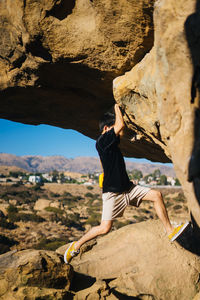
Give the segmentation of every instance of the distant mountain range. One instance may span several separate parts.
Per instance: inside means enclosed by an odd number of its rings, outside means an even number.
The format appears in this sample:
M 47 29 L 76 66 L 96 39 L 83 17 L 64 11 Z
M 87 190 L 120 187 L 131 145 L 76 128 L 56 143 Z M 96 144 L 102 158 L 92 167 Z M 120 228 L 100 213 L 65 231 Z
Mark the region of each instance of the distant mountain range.
M 15 166 L 23 169 L 30 172 L 49 172 L 55 170 L 60 171 L 64 171 L 84 173 L 90 173 L 97 172 L 101 171 L 101 166 L 98 157 L 78 157 L 71 159 L 67 158 L 63 156 L 30 156 L 32 155 L 24 156 L 18 156 L 4 153 L 0 153 L 0 166 Z M 131 170 L 136 169 L 141 170 L 144 175 L 151 173 L 156 169 L 160 169 L 161 173 L 170 176 L 175 176 L 173 168 L 169 166 L 162 164 L 144 163 L 132 162 L 126 161 L 127 170 Z

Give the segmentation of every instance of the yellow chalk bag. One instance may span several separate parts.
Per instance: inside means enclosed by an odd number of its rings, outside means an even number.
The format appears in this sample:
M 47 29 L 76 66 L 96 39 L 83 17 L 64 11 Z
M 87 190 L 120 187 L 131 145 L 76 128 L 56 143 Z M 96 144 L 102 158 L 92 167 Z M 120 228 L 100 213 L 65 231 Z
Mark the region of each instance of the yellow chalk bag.
M 99 176 L 99 184 L 100 188 L 104 188 L 103 187 L 104 173 L 101 173 Z

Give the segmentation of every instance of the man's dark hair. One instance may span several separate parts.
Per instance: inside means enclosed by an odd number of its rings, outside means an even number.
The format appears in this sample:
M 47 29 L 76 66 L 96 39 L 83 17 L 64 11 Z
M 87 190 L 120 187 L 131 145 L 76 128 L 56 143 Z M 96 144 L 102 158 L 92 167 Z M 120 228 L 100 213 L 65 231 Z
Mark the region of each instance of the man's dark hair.
M 104 127 L 104 126 L 108 126 L 109 127 L 114 125 L 115 121 L 115 114 L 114 114 L 110 112 L 106 112 L 102 117 L 99 122 L 99 126 L 100 132 L 102 132 Z

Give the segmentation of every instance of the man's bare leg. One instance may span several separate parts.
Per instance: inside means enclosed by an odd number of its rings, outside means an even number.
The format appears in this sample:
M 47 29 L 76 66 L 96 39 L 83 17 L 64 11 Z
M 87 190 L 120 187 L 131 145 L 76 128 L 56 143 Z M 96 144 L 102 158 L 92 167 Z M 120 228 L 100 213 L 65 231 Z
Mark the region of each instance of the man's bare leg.
M 162 223 L 168 235 L 172 232 L 174 228 L 173 227 L 169 219 L 168 215 L 163 199 L 162 194 L 158 191 L 154 190 L 150 190 L 143 198 L 142 200 L 148 200 L 153 202 L 154 203 L 154 207 L 158 216 Z
M 77 241 L 74 247 L 75 249 L 76 250 L 77 250 L 86 242 L 100 235 L 108 233 L 112 227 L 112 225 L 113 221 L 109 220 L 107 221 L 101 221 L 101 224 L 98 226 L 93 227 Z

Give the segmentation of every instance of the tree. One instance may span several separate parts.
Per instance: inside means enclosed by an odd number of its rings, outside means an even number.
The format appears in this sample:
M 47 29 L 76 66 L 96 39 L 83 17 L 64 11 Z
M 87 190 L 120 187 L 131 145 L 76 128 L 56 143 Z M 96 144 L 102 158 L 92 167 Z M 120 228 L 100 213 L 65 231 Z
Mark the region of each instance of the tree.
M 67 182 L 66 181 L 66 179 L 63 173 L 60 174 L 60 179 L 61 183 Z
M 167 185 L 167 179 L 166 175 L 161 175 L 160 178 L 160 185 Z
M 180 182 L 178 178 L 175 178 L 175 186 L 181 186 Z
M 44 183 L 42 182 L 38 182 L 40 183 L 37 183 L 31 188 L 35 191 L 40 191 L 41 190 L 41 186 L 44 186 Z
M 149 174 L 145 176 L 144 179 L 145 183 L 149 184 L 148 183 L 153 179 L 153 174 Z
M 25 174 L 22 172 L 18 171 L 14 172 L 16 171 L 10 171 L 9 174 L 10 177 L 19 178 L 17 177 L 22 176 Z
M 141 180 L 139 179 L 143 178 L 143 175 L 141 171 L 136 169 L 135 168 L 132 172 L 132 175 L 133 179 Z
M 152 176 L 153 174 L 153 179 L 156 180 L 154 179 L 160 178 L 161 174 L 161 171 L 158 169 L 157 169 L 153 172 Z
M 54 170 L 52 173 L 52 182 L 57 182 L 59 174 L 57 170 Z

